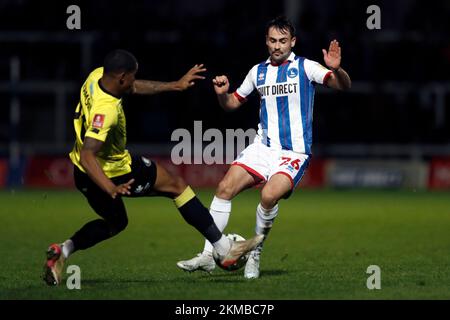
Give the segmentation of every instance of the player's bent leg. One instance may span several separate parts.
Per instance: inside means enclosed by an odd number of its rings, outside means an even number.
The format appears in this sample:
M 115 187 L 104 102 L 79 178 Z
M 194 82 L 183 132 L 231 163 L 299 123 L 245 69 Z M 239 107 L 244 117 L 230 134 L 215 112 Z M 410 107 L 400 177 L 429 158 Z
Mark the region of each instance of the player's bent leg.
M 47 251 L 47 256 L 44 268 L 44 274 L 43 278 L 46 283 L 50 285 L 56 285 L 60 283 L 63 270 L 64 262 L 71 254 L 78 250 L 83 250 L 91 247 L 103 241 L 116 235 L 126 228 L 128 221 L 126 210 L 123 202 L 120 197 L 113 199 L 107 194 L 100 189 L 82 173 L 75 171 L 75 182 L 78 189 L 84 194 L 92 208 L 102 219 L 93 220 L 88 222 L 69 239 L 60 244 L 54 244 L 50 245 Z
M 261 204 L 265 209 L 269 210 L 273 208 L 278 202 L 281 199 L 292 190 L 293 186 L 290 179 L 284 174 L 279 173 L 272 176 L 263 188 L 261 192 Z
M 187 222 L 196 228 L 213 245 L 221 264 L 225 266 L 233 264 L 248 252 L 256 248 L 262 241 L 265 236 L 259 235 L 244 241 L 233 241 L 222 234 L 222 233 L 217 227 L 212 217 L 206 208 L 201 203 L 190 188 L 188 186 L 185 191 L 174 200 L 177 207 Z M 195 271 L 191 269 L 183 268 L 182 264 L 177 265 L 186 271 Z M 210 271 L 206 268 L 201 268 L 206 271 Z
M 258 206 L 256 212 L 256 226 L 255 231 L 257 235 L 262 235 L 266 238 L 278 213 L 278 201 L 291 191 L 292 185 L 291 181 L 285 174 L 276 174 L 269 179 L 269 180 L 262 190 L 261 195 L 261 202 Z M 244 272 L 245 278 L 250 279 L 259 278 L 260 272 L 259 270 L 261 254 L 263 246 L 263 241 L 250 254 Z
M 124 230 L 128 224 L 128 219 L 125 206 L 121 197 L 112 198 L 95 184 L 86 174 L 75 168 L 74 173 L 75 184 L 78 190 L 83 193 L 92 209 L 102 218 L 91 221 L 86 224 L 70 238 L 73 247 L 71 251 L 72 252 L 89 248 L 100 242 L 112 237 Z M 116 177 L 112 182 L 117 183 Z
M 259 177 L 254 175 L 247 171 L 243 167 L 236 165 L 232 165 L 229 169 L 224 177 L 220 182 L 217 188 L 216 193 L 216 197 L 221 199 L 230 200 L 242 191 L 254 185 L 259 183 L 262 179 Z
M 185 183 L 181 177 L 177 177 L 168 172 L 163 166 L 157 164 L 157 174 L 154 189 L 158 194 L 172 198 L 177 208 L 187 223 L 194 227 L 205 237 L 213 243 L 220 241 L 222 237 L 222 233 L 219 231 L 207 209 L 204 207 L 196 196 L 193 190 Z
M 217 227 L 213 219 L 208 210 L 204 207 L 191 188 L 185 184 L 181 178 L 176 178 L 168 172 L 161 166 L 157 165 L 157 175 L 154 187 L 155 191 L 163 193 L 172 197 L 176 206 L 186 222 L 194 227 L 207 239 L 211 242 L 223 262 L 228 263 L 226 262 L 238 259 L 251 250 L 262 240 L 257 237 L 241 242 L 234 242 L 227 238 L 222 233 Z
M 174 175 L 167 171 L 164 167 L 157 163 L 156 164 L 157 171 L 155 183 L 153 188 L 159 195 L 167 197 L 174 199 L 180 195 L 185 191 L 188 186 L 181 177 Z
M 220 231 L 223 232 L 227 224 L 231 210 L 231 199 L 243 190 L 252 186 L 260 181 L 260 179 L 255 177 L 239 166 L 231 166 L 224 177 L 219 184 L 210 207 L 210 213 L 215 223 Z M 203 252 L 188 260 L 177 261 L 177 265 L 180 269 L 191 272 L 196 271 L 205 271 L 209 273 L 213 271 L 215 267 L 215 263 L 212 254 L 213 250 L 213 246 L 206 238 L 205 242 Z
M 256 234 L 262 234 L 267 236 L 278 213 L 278 201 L 291 191 L 292 185 L 290 179 L 283 174 L 276 174 L 272 176 L 263 188 L 261 192 L 261 200 L 257 207 L 256 214 L 256 226 L 255 230 Z
M 196 196 L 193 190 L 184 182 L 182 178 L 174 176 L 163 167 L 157 164 L 157 175 L 154 187 L 154 189 L 158 194 L 169 197 L 173 199 L 177 208 L 187 223 L 193 226 L 207 238 L 212 242 L 217 242 L 222 236 L 221 232 L 219 231 L 207 209 L 204 207 Z
M 115 199 L 110 198 L 106 193 L 104 197 L 88 197 L 88 202 L 95 212 L 103 218 L 91 221 L 86 224 L 71 237 L 74 247 L 74 251 L 87 249 L 97 244 L 118 234 L 125 229 L 128 223 L 127 213 L 122 199 L 118 197 Z
M 210 213 L 220 231 L 223 232 L 228 222 L 232 207 L 231 200 L 238 194 L 244 190 L 260 182 L 259 178 L 253 176 L 241 167 L 232 165 L 224 177 L 220 182 L 210 206 Z M 211 244 L 206 239 L 203 253 L 211 254 L 213 249 Z

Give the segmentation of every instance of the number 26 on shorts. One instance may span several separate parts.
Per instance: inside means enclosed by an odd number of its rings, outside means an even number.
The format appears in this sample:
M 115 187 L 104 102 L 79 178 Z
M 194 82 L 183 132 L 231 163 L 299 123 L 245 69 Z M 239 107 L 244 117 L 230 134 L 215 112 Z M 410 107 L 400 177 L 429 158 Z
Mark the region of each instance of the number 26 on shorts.
M 283 160 L 280 164 L 279 166 L 285 166 L 289 164 L 296 170 L 299 170 L 300 166 L 301 159 L 296 159 L 292 160 L 292 158 L 288 157 L 281 157 L 281 160 Z

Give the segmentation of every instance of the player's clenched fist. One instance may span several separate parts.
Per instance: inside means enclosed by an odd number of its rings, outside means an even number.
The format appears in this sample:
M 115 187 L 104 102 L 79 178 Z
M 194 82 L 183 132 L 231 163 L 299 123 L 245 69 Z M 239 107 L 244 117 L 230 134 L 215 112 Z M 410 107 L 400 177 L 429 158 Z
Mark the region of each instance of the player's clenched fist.
M 228 78 L 224 75 L 220 75 L 222 76 L 217 76 L 212 80 L 216 94 L 221 95 L 219 94 L 224 94 L 228 93 L 229 87 L 229 83 Z

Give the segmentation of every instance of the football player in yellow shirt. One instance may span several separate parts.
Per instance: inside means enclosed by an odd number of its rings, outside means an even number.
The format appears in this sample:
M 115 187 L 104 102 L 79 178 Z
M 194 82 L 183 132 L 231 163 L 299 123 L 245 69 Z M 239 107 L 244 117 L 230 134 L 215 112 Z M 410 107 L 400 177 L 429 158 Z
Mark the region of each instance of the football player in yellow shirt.
M 196 65 L 177 81 L 169 82 L 148 81 L 134 79 L 139 66 L 136 59 L 131 53 L 124 50 L 114 50 L 107 55 L 104 61 L 104 66 L 91 72 L 81 89 L 80 100 L 75 111 L 74 124 L 76 139 L 70 158 L 74 165 L 74 178 L 77 189 L 82 192 L 91 207 L 101 218 L 88 222 L 70 238 L 62 243 L 53 243 L 48 247 L 43 279 L 49 285 L 56 285 L 60 284 L 65 260 L 76 251 L 86 249 L 117 234 L 126 228 L 128 222 L 127 213 L 121 197 L 165 196 L 173 199 L 176 206 L 186 221 L 193 226 L 214 245 L 220 259 L 220 263 L 225 266 L 235 263 L 240 257 L 256 247 L 263 240 L 261 235 L 245 241 L 234 242 L 224 236 L 215 224 L 208 210 L 201 203 L 191 188 L 179 177 L 172 175 L 157 163 L 144 157 L 132 157 L 126 148 L 126 123 L 124 111 L 122 107 L 122 97 L 126 94 L 155 94 L 167 91 L 183 91 L 194 85 L 196 80 L 205 79 L 201 74 L 206 70 L 202 64 Z

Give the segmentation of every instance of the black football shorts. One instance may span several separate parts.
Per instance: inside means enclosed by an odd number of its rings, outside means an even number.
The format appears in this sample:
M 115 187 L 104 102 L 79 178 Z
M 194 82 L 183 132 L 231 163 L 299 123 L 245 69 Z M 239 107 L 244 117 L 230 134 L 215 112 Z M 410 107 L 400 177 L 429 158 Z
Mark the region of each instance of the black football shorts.
M 155 194 L 153 187 L 155 183 L 157 174 L 157 170 L 155 162 L 147 158 L 140 156 L 132 157 L 131 172 L 121 176 L 110 178 L 117 185 L 125 183 L 132 179 L 136 180 L 131 184 L 130 195 L 122 195 L 126 197 L 137 197 L 154 196 Z M 87 174 L 78 169 L 78 167 L 74 166 L 74 178 L 77 189 L 83 193 L 88 198 L 107 195 L 109 197 L 95 182 L 91 180 Z

